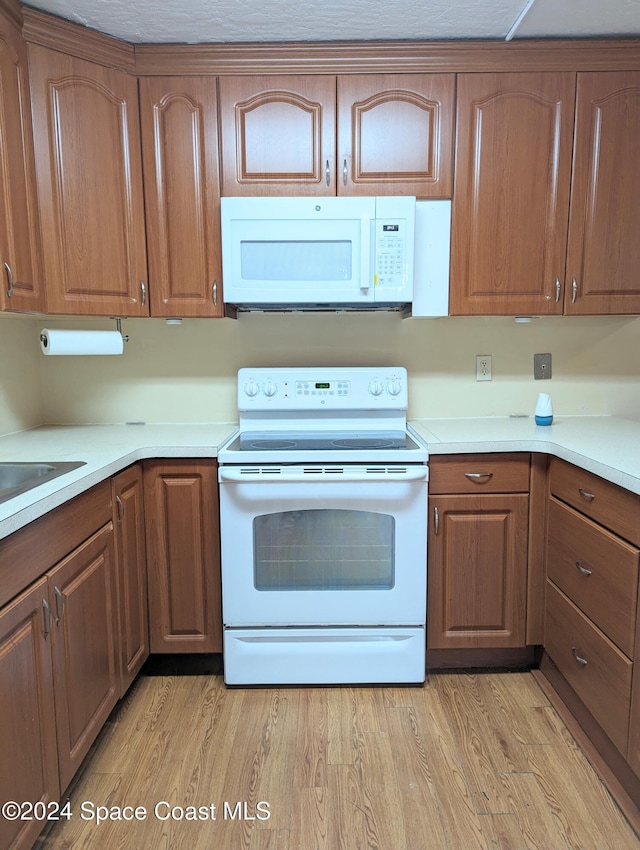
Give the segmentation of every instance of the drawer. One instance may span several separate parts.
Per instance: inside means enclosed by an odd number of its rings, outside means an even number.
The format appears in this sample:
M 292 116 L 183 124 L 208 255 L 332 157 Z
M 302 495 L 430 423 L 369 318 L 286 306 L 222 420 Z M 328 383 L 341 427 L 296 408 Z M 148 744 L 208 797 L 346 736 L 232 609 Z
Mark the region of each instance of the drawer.
M 550 492 L 557 497 L 631 542 L 640 544 L 640 496 L 557 458 L 552 458 L 549 472 Z
M 547 546 L 547 576 L 627 655 L 633 658 L 638 580 L 639 550 L 552 497 L 549 502 Z
M 432 456 L 429 461 L 429 494 L 460 494 L 484 492 L 506 493 L 511 492 L 529 492 L 529 477 L 530 455 L 525 452 L 512 454 L 472 454 Z
M 545 649 L 564 677 L 621 753 L 626 756 L 629 720 L 632 673 L 633 664 L 554 584 L 547 581 L 547 592 Z

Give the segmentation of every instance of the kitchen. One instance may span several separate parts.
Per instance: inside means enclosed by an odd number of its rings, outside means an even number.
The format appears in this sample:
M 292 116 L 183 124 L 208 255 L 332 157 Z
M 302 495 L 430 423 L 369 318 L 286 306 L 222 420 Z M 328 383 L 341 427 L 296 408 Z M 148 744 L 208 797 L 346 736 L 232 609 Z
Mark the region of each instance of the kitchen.
M 205 424 L 237 422 L 236 373 L 245 366 L 404 366 L 409 374 L 409 420 L 430 420 L 422 426 L 446 445 L 450 423 L 438 434 L 436 420 L 513 416 L 514 428 L 522 426 L 521 415 L 531 418 L 541 384 L 533 379 L 533 354 L 550 351 L 553 358 L 553 380 L 544 384 L 553 398 L 557 432 L 569 416 L 616 417 L 639 420 L 637 347 L 640 328 L 636 316 L 549 316 L 516 323 L 513 316 L 463 316 L 434 319 L 403 318 L 395 313 L 295 315 L 242 314 L 238 319 L 223 318 L 214 322 L 185 317 L 181 324 L 170 326 L 161 318 L 130 318 L 123 321 L 123 331 L 129 336 L 122 358 L 43 358 L 38 344 L 41 328 L 114 328 L 109 318 L 0 315 L 0 355 L 3 401 L 0 411 L 0 431 L 6 435 L 50 423 L 73 426 L 98 423 L 150 423 L 125 427 L 141 433 L 153 423 L 171 423 L 180 410 L 179 421 L 194 425 L 185 445 L 202 445 Z M 478 354 L 492 356 L 492 381 L 476 381 L 475 365 Z M 481 435 L 485 421 L 469 422 L 472 434 Z M 334 703 L 343 698 L 329 694 L 322 698 Z M 459 439 L 469 447 L 469 431 Z M 220 788 L 221 801 L 231 788 Z M 253 698 L 265 707 L 266 696 Z M 16 447 L 13 436 L 3 446 Z M 263 842 L 275 836 L 261 836 Z

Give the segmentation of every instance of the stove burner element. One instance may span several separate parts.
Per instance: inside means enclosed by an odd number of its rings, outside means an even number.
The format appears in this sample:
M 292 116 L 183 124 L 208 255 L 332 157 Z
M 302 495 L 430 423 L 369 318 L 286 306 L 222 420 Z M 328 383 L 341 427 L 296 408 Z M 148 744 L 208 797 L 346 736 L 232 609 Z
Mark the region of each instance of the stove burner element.
M 378 439 L 372 438 L 353 438 L 349 439 L 341 439 L 331 441 L 331 445 L 341 448 L 368 449 L 373 449 L 394 447 L 394 442 L 391 440 Z
M 250 443 L 252 449 L 266 449 L 270 450 L 295 448 L 297 444 L 296 442 L 288 440 L 275 440 L 270 439 L 266 440 L 260 440 Z

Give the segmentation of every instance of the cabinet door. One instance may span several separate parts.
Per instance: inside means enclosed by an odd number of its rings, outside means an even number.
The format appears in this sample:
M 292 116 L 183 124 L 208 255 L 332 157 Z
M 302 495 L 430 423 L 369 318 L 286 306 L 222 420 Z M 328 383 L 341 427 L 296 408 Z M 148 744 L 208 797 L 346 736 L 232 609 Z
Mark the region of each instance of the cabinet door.
M 392 75 L 347 75 L 338 77 L 338 129 L 337 194 L 344 195 L 414 195 L 425 198 L 450 198 L 452 189 L 452 161 L 454 98 L 454 74 Z
M 304 76 L 241 76 L 220 78 L 220 102 L 222 145 L 222 192 L 223 196 L 240 195 L 336 195 L 335 166 L 336 77 L 322 75 Z
M 48 311 L 52 313 L 136 316 L 148 314 L 146 299 L 146 263 L 137 85 L 135 78 L 124 73 L 30 44 L 29 48 L 38 189 L 40 202 Z
M 115 648 L 116 644 L 114 580 L 113 528 L 109 522 L 48 573 L 49 601 L 53 616 L 52 626 L 55 678 L 55 699 L 60 787 L 64 792 L 118 699 L 119 690 Z
M 0 803 L 7 801 L 48 803 L 59 799 L 55 725 L 53 706 L 53 679 L 49 633 L 50 619 L 42 605 L 47 596 L 47 581 L 43 578 L 0 612 L 0 704 L 0 750 L 2 754 L 2 769 L 0 773 Z M 36 819 L 11 821 L 0 817 L 0 848 L 31 848 L 44 824 Z
M 429 499 L 428 584 L 427 649 L 521 647 L 525 645 L 528 519 L 528 496 L 523 494 L 513 495 L 488 494 L 472 496 L 436 496 Z
M 565 297 L 565 313 L 572 314 L 640 313 L 640 238 L 640 85 L 640 72 L 602 73 L 578 73 L 574 165 L 570 212 Z
M 144 466 L 145 492 L 145 520 L 147 537 L 149 600 L 150 646 L 152 652 L 173 653 L 222 652 L 222 639 L 217 464 L 215 460 L 168 460 L 147 462 Z
M 42 279 L 40 234 L 36 195 L 36 185 L 28 78 L 27 48 L 18 30 L 0 8 L 0 186 L 0 271 L 3 279 L 0 288 L 0 308 L 4 310 L 29 311 L 44 311 L 45 305 Z
M 144 499 L 142 470 L 140 465 L 134 465 L 112 479 L 114 513 L 118 622 L 119 671 L 120 681 L 119 696 L 123 696 L 139 671 L 149 654 L 146 555 L 144 520 Z
M 450 295 L 450 314 L 457 315 L 483 314 L 488 315 L 550 314 L 562 312 L 562 283 L 564 279 L 573 131 L 575 75 L 570 73 L 504 74 L 463 74 L 458 77 L 457 99 L 456 174 L 452 214 L 453 220 Z
M 219 183 L 216 78 L 187 77 L 177 78 L 154 77 L 140 79 L 140 95 L 151 308 L 151 314 L 157 316 L 223 316 L 220 229 L 220 190 Z

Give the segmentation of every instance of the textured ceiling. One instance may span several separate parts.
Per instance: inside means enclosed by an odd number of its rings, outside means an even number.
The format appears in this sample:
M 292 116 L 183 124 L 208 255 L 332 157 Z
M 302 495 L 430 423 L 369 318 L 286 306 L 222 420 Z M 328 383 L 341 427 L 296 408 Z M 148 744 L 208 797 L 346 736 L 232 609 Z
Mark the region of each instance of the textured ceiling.
M 29 5 L 130 42 L 139 43 L 165 43 L 372 40 L 427 40 L 484 38 L 640 35 L 640 0 L 163 0 L 29 0 Z

